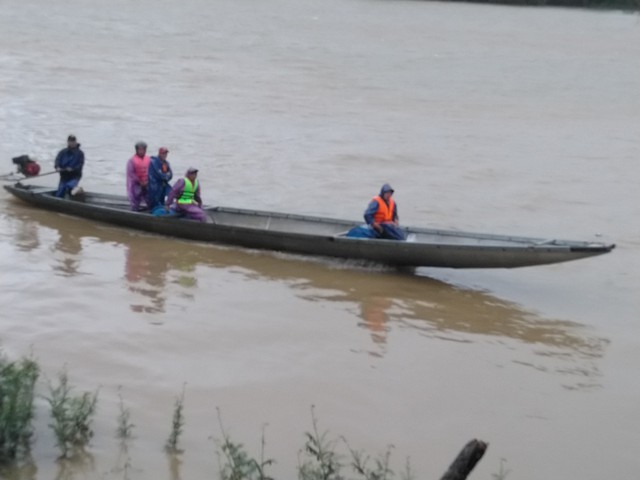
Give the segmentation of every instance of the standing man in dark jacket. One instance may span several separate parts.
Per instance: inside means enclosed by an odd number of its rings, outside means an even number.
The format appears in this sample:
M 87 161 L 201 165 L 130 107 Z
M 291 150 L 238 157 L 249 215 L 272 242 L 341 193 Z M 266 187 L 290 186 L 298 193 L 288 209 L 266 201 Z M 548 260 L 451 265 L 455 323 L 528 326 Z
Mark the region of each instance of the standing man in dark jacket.
M 55 161 L 55 169 L 60 175 L 60 180 L 56 196 L 62 198 L 76 188 L 82 176 L 82 172 L 84 164 L 84 155 L 74 135 L 68 135 L 67 147 L 59 152 Z

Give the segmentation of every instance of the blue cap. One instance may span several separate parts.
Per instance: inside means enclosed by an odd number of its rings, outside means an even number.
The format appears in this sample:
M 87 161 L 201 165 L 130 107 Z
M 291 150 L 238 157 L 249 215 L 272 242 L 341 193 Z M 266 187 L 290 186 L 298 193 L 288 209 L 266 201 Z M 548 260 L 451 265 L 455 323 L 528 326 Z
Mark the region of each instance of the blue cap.
M 393 193 L 394 191 L 394 189 L 387 183 L 386 183 L 381 187 L 380 194 L 385 194 L 383 193 L 389 192 Z

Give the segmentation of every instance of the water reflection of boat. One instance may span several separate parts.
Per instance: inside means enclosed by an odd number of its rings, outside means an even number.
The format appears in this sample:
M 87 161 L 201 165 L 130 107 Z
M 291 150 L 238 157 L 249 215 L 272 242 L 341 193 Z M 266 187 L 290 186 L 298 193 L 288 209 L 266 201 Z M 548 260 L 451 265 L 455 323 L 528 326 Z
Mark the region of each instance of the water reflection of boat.
M 143 237 L 139 237 L 126 244 L 125 263 L 125 277 L 128 283 L 130 291 L 140 294 L 152 300 L 150 305 L 140 303 L 132 304 L 131 309 L 135 312 L 160 313 L 165 312 L 167 275 L 169 271 L 174 270 L 179 272 L 178 283 L 189 288 L 197 286 L 197 279 L 194 273 L 196 263 L 188 260 L 190 255 L 186 254 L 182 261 L 178 261 L 172 251 L 164 244 L 155 242 L 149 243 Z
M 55 259 L 54 270 L 62 276 L 74 276 L 82 273 L 80 269 L 83 248 L 82 243 L 83 238 L 88 241 L 97 239 L 101 242 L 125 246 L 124 276 L 129 290 L 143 299 L 131 302 L 131 310 L 138 313 L 161 313 L 165 311 L 168 272 L 176 271 L 175 282 L 186 289 L 197 286 L 197 280 L 193 272 L 197 263 L 191 259 L 187 251 L 179 259 L 161 242 L 148 242 L 147 238 L 134 235 L 122 235 L 116 230 L 108 228 L 89 228 L 72 217 L 10 206 L 8 220 L 15 223 L 12 227 L 15 245 L 22 251 L 30 251 L 43 246 L 43 242 L 39 237 L 46 235 L 41 227 L 49 228 L 56 234 L 52 238 L 51 255 Z
M 197 296 L 195 267 L 224 268 L 244 277 L 285 282 L 298 297 L 309 300 L 341 303 L 359 319 L 358 325 L 368 330 L 376 349 L 370 353 L 382 355 L 391 332 L 396 329 L 407 329 L 428 337 L 462 341 L 475 341 L 479 335 L 491 339 L 510 339 L 533 346 L 538 354 L 545 356 L 589 360 L 600 357 L 607 341 L 587 334 L 585 326 L 570 321 L 546 319 L 515 304 L 483 292 L 456 287 L 435 279 L 408 274 L 389 269 L 380 269 L 376 275 L 371 275 L 371 270 L 352 265 L 327 261 L 310 261 L 291 256 L 275 256 L 247 250 L 218 247 L 188 242 L 170 241 L 160 237 L 134 234 L 114 227 L 97 226 L 68 217 L 19 206 L 10 206 L 12 216 L 26 222 L 35 221 L 60 233 L 57 248 L 66 248 L 65 239 L 73 238 L 74 245 L 78 245 L 77 238 L 90 237 L 101 242 L 121 245 L 126 249 L 125 278 L 131 290 L 152 299 L 152 307 L 132 306 L 132 310 L 156 313 L 164 311 L 169 276 Z M 75 235 L 64 237 L 63 231 L 70 228 Z M 596 374 L 591 366 L 588 375 Z
M 526 310 L 514 303 L 503 300 L 484 292 L 456 287 L 438 280 L 388 270 L 373 276 L 357 270 L 343 269 L 314 268 L 314 274 L 302 279 L 297 271 L 279 271 L 276 278 L 298 279 L 292 285 L 303 297 L 316 301 L 320 299 L 354 305 L 354 311 L 361 319 L 359 324 L 369 330 L 374 343 L 383 348 L 392 326 L 402 329 L 410 329 L 426 336 L 449 340 L 468 341 L 470 335 L 480 335 L 491 338 L 509 338 L 538 347 L 537 352 L 544 355 L 566 355 L 588 359 L 601 356 L 606 340 L 585 335 L 585 327 L 575 322 L 547 319 Z
M 58 264 L 53 267 L 61 276 L 72 276 L 78 273 L 79 263 L 79 255 L 82 251 L 81 236 L 77 232 L 77 226 L 73 224 L 69 224 L 70 228 L 56 228 L 58 235 L 58 239 L 52 247 L 52 253 L 56 258 Z M 38 248 L 42 245 L 39 236 L 39 227 L 38 223 L 33 221 L 28 215 L 20 214 L 19 210 L 15 210 L 16 217 L 17 221 L 12 224 L 13 232 L 14 244 L 19 250 L 27 252 Z M 14 212 L 9 206 L 8 212 Z M 7 217 L 7 221 L 12 221 L 11 217 Z
M 60 230 L 58 240 L 54 246 L 55 251 L 60 252 L 62 255 L 59 261 L 59 265 L 55 268 L 62 276 L 72 276 L 77 274 L 79 266 L 79 254 L 82 252 L 81 237 L 73 233 L 62 230 Z

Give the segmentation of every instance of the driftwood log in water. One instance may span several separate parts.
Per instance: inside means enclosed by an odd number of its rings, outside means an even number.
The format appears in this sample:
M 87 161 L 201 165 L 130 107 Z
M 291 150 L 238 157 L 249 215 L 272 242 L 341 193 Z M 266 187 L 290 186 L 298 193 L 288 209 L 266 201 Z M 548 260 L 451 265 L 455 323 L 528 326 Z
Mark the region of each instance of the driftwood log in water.
M 467 443 L 450 466 L 446 473 L 442 476 L 440 480 L 465 480 L 478 462 L 483 456 L 488 446 L 488 443 L 475 439 L 473 439 Z

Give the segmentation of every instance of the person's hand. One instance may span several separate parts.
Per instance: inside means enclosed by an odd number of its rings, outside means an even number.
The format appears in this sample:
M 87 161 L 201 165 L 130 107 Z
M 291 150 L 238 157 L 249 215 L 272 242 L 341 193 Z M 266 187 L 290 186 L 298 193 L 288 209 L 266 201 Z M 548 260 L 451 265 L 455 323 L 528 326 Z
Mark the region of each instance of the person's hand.
M 61 168 L 59 167 L 55 167 L 55 171 L 58 172 L 62 171 L 61 170 Z
M 170 208 L 168 204 L 165 204 L 164 207 L 165 211 L 168 212 L 169 212 Z
M 372 228 L 378 232 L 380 232 L 380 234 L 383 230 L 380 224 L 373 222 L 371 225 Z
M 74 171 L 73 170 L 73 168 L 69 167 L 65 168 L 65 171 L 70 172 Z

